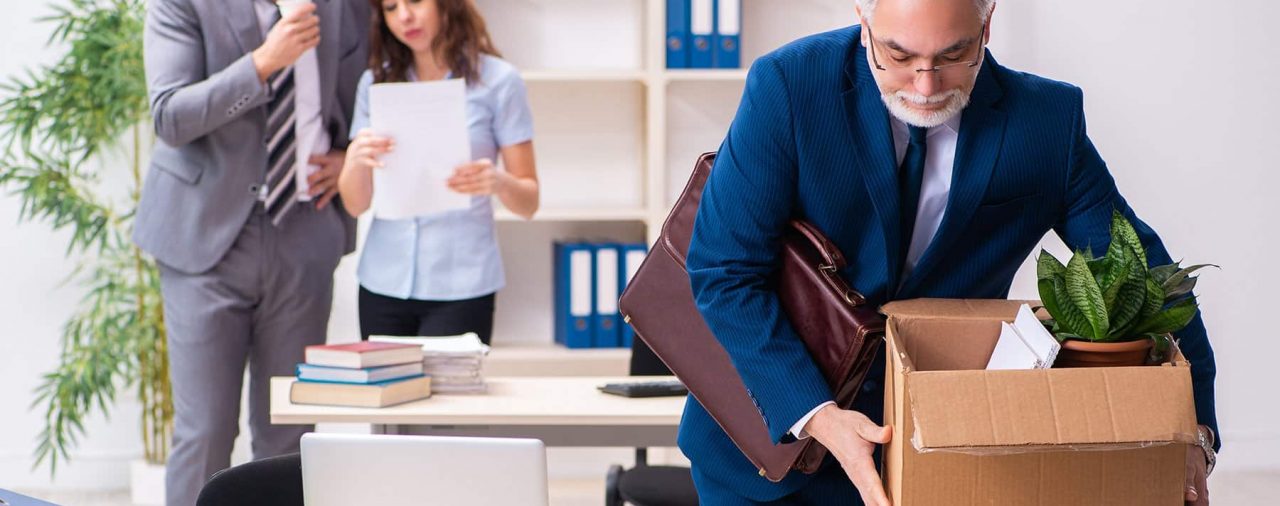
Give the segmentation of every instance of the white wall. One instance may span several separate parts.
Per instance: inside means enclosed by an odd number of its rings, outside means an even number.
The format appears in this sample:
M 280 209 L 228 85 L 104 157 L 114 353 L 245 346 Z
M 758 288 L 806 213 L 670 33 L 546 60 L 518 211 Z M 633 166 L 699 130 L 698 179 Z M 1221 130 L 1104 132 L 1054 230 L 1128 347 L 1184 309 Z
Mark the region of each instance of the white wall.
M 1275 118 L 1280 111 L 1280 36 L 1273 25 L 1280 13 L 1280 3 L 1264 0 L 1197 2 L 1189 0 L 1077 0 L 1070 2 L 1008 1 L 997 4 L 991 45 L 998 60 L 1004 65 L 1076 84 L 1084 89 L 1089 133 L 1132 207 L 1161 234 L 1174 259 L 1222 265 L 1222 269 L 1204 271 L 1197 289 L 1218 365 L 1217 408 L 1225 447 L 1220 466 L 1280 468 L 1280 396 L 1270 389 L 1278 382 L 1273 357 L 1280 355 L 1280 340 L 1274 339 L 1267 307 L 1280 272 L 1269 267 L 1269 254 L 1280 249 L 1280 234 L 1276 234 L 1280 205 L 1274 193 L 1280 186 L 1280 165 L 1274 157 Z M 1022 269 L 1011 296 L 1036 298 L 1033 267 Z M 1050 242 L 1061 259 L 1067 254 L 1055 237 Z
M 1272 123 L 1280 111 L 1280 53 L 1280 37 L 1271 26 L 1280 16 L 1280 4 L 1266 0 L 1239 0 L 1207 3 L 1188 0 L 1155 0 L 1047 2 L 1010 0 L 998 5 L 991 47 L 1002 64 L 1083 86 L 1091 135 L 1133 207 L 1162 235 L 1175 257 L 1223 265 L 1223 270 L 1204 272 L 1200 296 L 1219 361 L 1218 410 L 1226 446 L 1221 467 L 1280 467 L 1280 403 L 1272 389 L 1278 378 L 1271 363 L 1280 351 L 1263 308 L 1280 279 L 1267 254 L 1280 248 L 1273 219 L 1280 217 L 1280 205 L 1271 193 L 1280 185 L 1280 167 L 1264 149 L 1280 129 Z M 0 488 L 49 486 L 47 470 L 30 471 L 31 448 L 42 424 L 39 414 L 26 409 L 40 375 L 56 362 L 60 326 L 79 299 L 75 286 L 59 286 L 72 267 L 63 258 L 65 235 L 49 233 L 43 224 L 17 224 L 18 199 L 0 195 L 0 319 L 5 325 L 0 344 Z M 71 488 L 117 488 L 126 484 L 125 461 L 140 455 L 135 402 L 126 394 L 111 420 L 91 419 L 74 464 L 61 470 L 55 486 Z M 0 57 L 0 77 L 11 76 L 29 66 L 50 62 L 56 53 L 43 48 L 49 26 L 30 21 L 49 12 L 41 2 L 12 2 L 0 22 L 5 49 Z M 339 270 L 333 329 L 346 336 L 355 333 L 353 269 L 349 258 Z M 1033 270 L 1022 269 L 1012 296 L 1035 297 Z M 1065 254 L 1055 240 L 1048 242 L 1056 254 Z

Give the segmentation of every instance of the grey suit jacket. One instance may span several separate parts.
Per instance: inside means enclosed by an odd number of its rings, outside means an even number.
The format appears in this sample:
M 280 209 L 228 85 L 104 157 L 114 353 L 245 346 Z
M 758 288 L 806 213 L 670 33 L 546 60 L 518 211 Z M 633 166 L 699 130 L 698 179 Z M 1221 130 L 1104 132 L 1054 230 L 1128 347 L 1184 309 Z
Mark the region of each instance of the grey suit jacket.
M 186 273 L 201 273 L 213 267 L 229 249 L 251 213 L 257 197 L 249 188 L 264 183 L 267 155 L 264 143 L 268 87 L 259 80 L 250 55 L 263 41 L 252 0 L 150 0 L 148 7 L 144 38 L 145 69 L 155 130 L 158 138 L 147 173 L 136 218 L 133 241 L 162 263 Z M 315 0 L 321 24 L 321 42 L 316 51 L 321 82 L 322 116 L 336 149 L 345 149 L 358 79 L 367 65 L 368 6 L 364 0 Z M 344 251 L 350 253 L 355 246 L 355 221 L 342 211 L 339 203 L 327 209 L 340 215 L 347 230 Z

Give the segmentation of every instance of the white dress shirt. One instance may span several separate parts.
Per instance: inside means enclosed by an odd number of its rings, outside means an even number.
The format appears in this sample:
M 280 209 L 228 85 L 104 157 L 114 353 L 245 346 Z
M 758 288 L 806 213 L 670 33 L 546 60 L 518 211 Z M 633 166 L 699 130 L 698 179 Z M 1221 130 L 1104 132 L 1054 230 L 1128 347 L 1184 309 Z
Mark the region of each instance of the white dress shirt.
M 912 272 L 940 226 L 948 199 L 950 190 L 961 115 L 957 114 L 943 124 L 929 129 L 926 136 L 926 158 L 917 211 L 917 217 L 900 283 Z M 905 155 L 910 140 L 909 127 L 902 121 L 891 116 L 890 121 L 894 143 L 896 163 L 900 166 Z M 808 438 L 808 434 L 803 429 L 810 419 L 822 408 L 835 402 L 828 401 L 817 406 L 800 419 L 792 426 L 790 433 L 800 439 Z
M 328 153 L 331 146 L 331 140 L 324 126 L 321 108 L 320 87 L 320 80 L 316 50 L 312 48 L 303 53 L 293 65 L 294 69 L 296 162 L 295 181 L 298 201 L 309 201 L 307 177 L 321 167 L 308 164 L 309 156 Z M 269 32 L 278 8 L 273 0 L 254 0 L 255 10 L 264 40 Z

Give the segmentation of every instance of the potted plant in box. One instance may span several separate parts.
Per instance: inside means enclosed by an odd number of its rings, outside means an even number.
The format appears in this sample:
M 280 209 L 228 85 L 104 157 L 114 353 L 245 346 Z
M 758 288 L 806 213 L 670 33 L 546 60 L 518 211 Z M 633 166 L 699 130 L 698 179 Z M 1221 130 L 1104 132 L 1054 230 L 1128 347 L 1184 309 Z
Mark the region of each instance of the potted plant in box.
M 1068 263 L 1064 265 L 1043 249 L 1037 261 L 1038 290 L 1044 307 L 1052 318 L 1044 322 L 1063 345 L 1054 366 L 1068 367 L 1143 365 L 1153 348 L 1162 351 L 1170 338 L 1169 334 L 1185 327 L 1195 315 L 1198 306 L 1191 292 L 1198 279 L 1190 275 L 1210 264 L 1182 267 L 1177 263 L 1148 268 L 1146 252 L 1130 222 L 1119 211 L 1113 211 L 1110 245 L 1103 257 L 1094 258 L 1091 250 L 1075 251 Z

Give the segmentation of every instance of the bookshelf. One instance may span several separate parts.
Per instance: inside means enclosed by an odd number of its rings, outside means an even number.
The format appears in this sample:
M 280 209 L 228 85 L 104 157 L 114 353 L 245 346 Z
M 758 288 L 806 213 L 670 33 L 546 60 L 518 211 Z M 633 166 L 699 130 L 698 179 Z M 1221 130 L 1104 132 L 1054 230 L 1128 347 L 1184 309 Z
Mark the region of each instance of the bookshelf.
M 663 72 L 662 77 L 665 82 L 663 84 L 675 82 L 744 82 L 747 74 L 747 69 L 673 69 Z
M 591 367 L 563 357 L 576 356 L 617 364 L 618 356 L 586 350 L 545 351 L 552 341 L 552 243 L 557 240 L 579 238 L 654 243 L 668 210 L 683 187 L 697 155 L 718 148 L 737 107 L 751 61 L 795 38 L 856 23 L 853 0 L 743 0 L 742 69 L 665 69 L 666 0 L 475 0 L 503 57 L 520 69 L 526 82 L 533 112 L 539 176 L 542 183 L 542 206 L 534 219 L 528 222 L 500 208 L 496 216 L 508 286 L 498 294 L 494 336 L 495 354 L 509 349 L 513 362 L 563 360 L 573 367 Z

